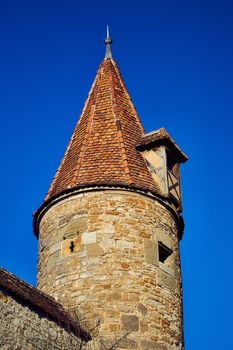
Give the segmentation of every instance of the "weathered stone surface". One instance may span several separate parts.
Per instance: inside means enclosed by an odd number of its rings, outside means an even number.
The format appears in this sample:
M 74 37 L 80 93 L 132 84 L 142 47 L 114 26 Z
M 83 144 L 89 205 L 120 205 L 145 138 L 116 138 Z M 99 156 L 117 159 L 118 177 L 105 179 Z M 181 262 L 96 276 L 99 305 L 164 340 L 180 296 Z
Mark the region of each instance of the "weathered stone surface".
M 122 325 L 122 329 L 126 331 L 138 331 L 139 329 L 139 320 L 138 316 L 134 315 L 131 315 L 125 314 L 126 315 L 122 315 L 121 319 Z
M 158 283 L 163 286 L 173 291 L 174 291 L 175 287 L 175 281 L 174 277 L 173 277 L 166 272 L 160 269 L 158 272 Z
M 86 246 L 87 256 L 90 257 L 95 256 L 99 256 L 104 254 L 104 251 L 99 244 L 95 243 L 91 243 L 93 244 L 89 244 Z
M 59 253 L 61 252 L 57 251 L 55 252 L 49 256 L 47 263 L 47 270 L 49 271 L 54 268 L 55 268 L 59 255 Z
M 132 242 L 131 242 L 124 240 L 117 240 L 116 245 L 116 247 L 126 249 L 128 248 L 129 249 L 134 247 L 134 243 Z
M 132 335 L 129 334 L 129 335 L 124 338 L 123 337 L 126 334 L 122 334 L 122 340 L 120 340 L 118 344 L 120 349 L 122 348 L 125 349 L 136 349 L 140 348 L 138 347 L 138 343 L 134 340 L 132 339 Z
M 106 343 L 121 338 L 127 331 L 122 329 L 122 317 L 135 316 L 134 330 L 119 345 L 119 349 L 144 349 L 153 343 L 154 349 L 165 350 L 160 346 L 166 346 L 168 350 L 172 349 L 174 338 L 182 339 L 182 310 L 177 225 L 175 220 L 169 211 L 154 199 L 138 193 L 121 190 L 107 190 L 87 192 L 63 199 L 49 208 L 42 218 L 40 225 L 38 275 L 38 287 L 47 293 L 53 296 L 67 308 L 78 308 L 81 319 L 85 319 L 84 328 L 86 324 L 89 330 L 95 328 L 96 320 L 101 319 L 97 334 Z M 50 249 L 54 244 L 63 242 L 63 236 L 67 226 L 80 215 L 85 212 L 87 226 L 84 232 L 80 234 L 81 240 L 80 252 L 63 257 L 60 250 L 53 264 L 53 268 L 47 270 L 46 265 L 51 254 Z M 168 246 L 172 248 L 174 256 L 174 277 L 162 270 L 158 263 L 157 247 L 158 239 Z M 152 343 L 139 345 L 142 338 Z
M 84 232 L 82 235 L 82 244 L 87 244 L 96 243 L 96 232 Z
M 147 313 L 147 308 L 142 304 L 138 304 L 138 313 L 139 311 L 142 315 L 146 315 Z
M 7 302 L 8 300 L 8 296 L 1 291 L 0 292 L 0 302 Z
M 23 302 L 15 299 L 8 295 L 3 298 L 1 298 L 4 294 L 0 292 L 0 345 L 0 350 L 61 350 L 66 349 L 69 343 L 69 350 L 76 350 L 80 348 L 81 340 L 72 334 L 66 331 L 56 323 L 49 319 L 42 313 L 38 310 L 36 311 Z
M 109 301 L 113 301 L 113 302 L 117 300 L 121 300 L 122 298 L 122 293 L 119 291 L 112 291 L 114 292 L 109 292 L 108 297 L 107 297 Z
M 167 232 L 163 229 L 156 228 L 155 231 L 155 236 L 158 241 L 162 241 L 169 249 L 174 250 L 174 237 L 173 237 Z
M 60 250 L 61 248 L 61 242 L 57 242 L 59 243 L 56 243 L 51 246 L 50 247 L 50 253 L 52 254 L 56 251 Z
M 158 254 L 158 248 L 157 243 L 152 241 L 153 240 L 148 239 L 144 239 L 144 248 L 145 262 L 158 266 L 159 265 Z
M 114 225 L 111 223 L 109 223 L 103 222 L 101 228 L 102 232 L 107 233 L 114 233 L 115 231 Z
M 150 350 L 168 350 L 167 347 L 161 344 L 158 344 L 157 342 L 145 340 L 141 340 L 140 343 L 141 349 Z
M 87 227 L 87 218 L 85 217 L 81 217 L 77 218 L 72 218 L 70 223 L 66 226 L 64 237 L 65 238 L 71 238 L 78 235 L 79 234 L 85 231 L 86 231 Z

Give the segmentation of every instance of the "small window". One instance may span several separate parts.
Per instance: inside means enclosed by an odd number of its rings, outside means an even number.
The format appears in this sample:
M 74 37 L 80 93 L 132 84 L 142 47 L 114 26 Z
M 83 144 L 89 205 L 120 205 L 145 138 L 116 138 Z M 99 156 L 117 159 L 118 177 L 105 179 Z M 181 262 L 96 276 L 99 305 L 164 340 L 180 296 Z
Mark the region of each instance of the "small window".
M 74 241 L 71 241 L 70 247 L 69 248 L 71 253 L 75 252 L 74 251 L 75 245 L 74 246 Z
M 159 256 L 159 260 L 160 262 L 166 264 L 166 266 L 169 262 L 169 258 L 172 254 L 173 253 L 171 249 L 170 249 L 165 245 L 161 242 L 158 243 Z

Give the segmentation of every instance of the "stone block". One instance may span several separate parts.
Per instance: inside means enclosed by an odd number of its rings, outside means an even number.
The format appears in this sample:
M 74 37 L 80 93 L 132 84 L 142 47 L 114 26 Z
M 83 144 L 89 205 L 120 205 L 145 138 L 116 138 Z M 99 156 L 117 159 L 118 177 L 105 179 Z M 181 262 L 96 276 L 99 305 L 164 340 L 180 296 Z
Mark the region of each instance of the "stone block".
M 90 271 L 88 272 L 84 272 L 80 273 L 80 277 L 79 275 L 80 279 L 85 279 L 91 277 L 92 277 L 92 273 Z
M 61 246 L 61 243 L 59 242 L 55 244 L 54 243 L 51 247 L 50 245 L 50 252 L 52 255 L 55 251 L 60 250 Z
M 119 291 L 112 291 L 114 292 L 110 292 L 108 295 L 108 300 L 111 301 L 115 302 L 117 300 L 121 300 L 122 298 L 122 293 Z
M 71 254 L 80 252 L 81 248 L 81 239 L 80 235 L 70 239 L 64 239 L 66 240 L 62 241 L 61 252 L 61 256 L 63 257 L 71 255 Z
M 67 226 L 65 230 L 64 236 L 65 240 L 67 238 L 72 238 L 83 232 L 87 230 L 87 218 L 85 217 L 81 217 L 76 219 L 69 224 Z
M 174 291 L 175 287 L 175 281 L 174 277 L 173 277 L 167 273 L 160 269 L 158 269 L 158 284 L 159 284 L 163 287 L 165 287 L 173 291 Z
M 103 223 L 102 226 L 102 232 L 105 233 L 115 233 L 115 228 L 113 224 L 107 223 Z
M 47 263 L 47 270 L 50 271 L 54 268 L 55 268 L 56 265 L 58 260 L 59 255 L 59 251 L 54 252 L 52 255 L 49 256 Z
M 139 331 L 139 319 L 137 315 L 129 314 L 124 314 L 123 316 L 122 314 L 121 321 L 122 325 L 122 329 L 126 331 Z
M 173 277 L 174 277 L 174 267 L 172 268 L 167 266 L 165 263 L 159 262 L 159 266 L 161 270 L 162 270 Z
M 129 339 L 129 335 L 127 336 L 123 339 L 119 341 L 118 346 L 117 348 L 120 349 L 139 349 L 138 345 L 136 341 L 130 338 Z M 123 336 L 126 334 L 121 335 Z
M 180 281 L 181 278 L 180 271 L 177 265 L 174 264 L 174 275 L 175 279 L 176 279 Z
M 128 299 L 129 301 L 138 302 L 140 299 L 140 294 L 136 293 L 129 292 L 128 295 Z
M 2 302 L 6 303 L 8 300 L 7 294 L 6 296 L 3 292 L 0 291 L 0 302 Z
M 114 248 L 116 245 L 116 243 L 114 239 L 107 239 L 103 241 L 102 244 L 104 247 L 109 248 Z
M 168 233 L 161 229 L 157 228 L 155 230 L 155 237 L 157 241 L 161 241 L 164 244 L 170 249 L 173 251 L 174 249 L 174 243 L 173 239 Z
M 123 263 L 120 263 L 121 268 L 124 269 L 128 269 L 129 268 L 129 264 L 125 262 L 121 262 Z
M 146 340 L 142 340 L 141 339 L 140 344 L 141 349 L 150 350 L 168 350 L 167 347 L 163 345 L 153 341 Z
M 65 229 L 67 228 L 63 227 L 59 229 L 58 229 L 56 233 L 56 236 L 55 241 L 58 242 L 59 242 L 63 240 L 65 236 Z
M 140 303 L 139 305 L 138 303 L 138 308 L 137 306 L 138 309 L 138 313 L 139 311 L 142 315 L 146 315 L 147 313 L 147 309 L 144 305 Z
M 100 256 L 104 254 L 104 251 L 100 245 L 96 243 L 91 243 L 86 246 L 87 256 Z
M 96 232 L 84 232 L 82 235 L 82 240 L 81 238 L 82 244 L 87 244 L 96 243 Z
M 159 264 L 158 251 L 158 247 L 157 242 L 154 242 L 148 239 L 144 239 L 144 252 L 145 262 L 148 263 L 158 266 Z
M 123 240 L 118 240 L 116 243 L 116 247 L 119 248 L 126 249 L 130 249 L 134 247 L 134 243 L 132 242 L 127 241 Z
M 143 333 L 149 331 L 149 329 L 150 329 L 146 318 L 142 318 L 141 320 L 140 318 L 140 331 Z
M 112 332 L 116 332 L 117 331 L 119 327 L 118 324 L 110 324 L 109 327 L 109 331 Z

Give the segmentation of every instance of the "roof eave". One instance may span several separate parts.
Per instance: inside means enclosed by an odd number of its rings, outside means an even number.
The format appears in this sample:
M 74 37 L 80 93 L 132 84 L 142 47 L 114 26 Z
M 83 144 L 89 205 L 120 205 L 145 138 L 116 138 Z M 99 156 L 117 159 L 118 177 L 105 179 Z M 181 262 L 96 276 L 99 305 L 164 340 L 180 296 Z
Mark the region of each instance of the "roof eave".
M 188 160 L 188 156 L 180 149 L 164 128 L 162 128 L 148 134 L 144 134 L 139 144 L 136 145 L 136 149 L 139 151 L 142 151 L 154 148 L 155 147 L 164 146 L 166 147 L 172 152 L 179 163 L 184 163 Z

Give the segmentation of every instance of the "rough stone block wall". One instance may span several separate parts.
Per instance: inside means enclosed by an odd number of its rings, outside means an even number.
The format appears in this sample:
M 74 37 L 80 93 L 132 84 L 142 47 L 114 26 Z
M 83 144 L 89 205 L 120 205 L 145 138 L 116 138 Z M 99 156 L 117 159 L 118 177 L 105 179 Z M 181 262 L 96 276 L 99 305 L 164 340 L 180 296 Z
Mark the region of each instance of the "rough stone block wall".
M 117 349 L 143 349 L 174 350 L 183 349 L 182 322 L 182 301 L 177 222 L 170 211 L 156 200 L 140 193 L 121 190 L 104 190 L 100 191 L 85 192 L 64 198 L 52 205 L 44 214 L 40 223 L 38 273 L 38 288 L 51 295 L 67 308 L 75 310 L 83 321 L 83 327 L 90 331 L 95 325 L 97 320 L 101 320 L 99 325 L 92 334 L 106 345 L 122 339 L 117 345 Z M 169 258 L 165 259 L 166 252 L 169 252 Z
M 3 350 L 69 350 L 80 349 L 80 339 L 64 330 L 56 323 L 50 320 L 42 313 L 34 310 L 24 303 L 8 294 L 7 292 L 0 289 L 0 349 Z

